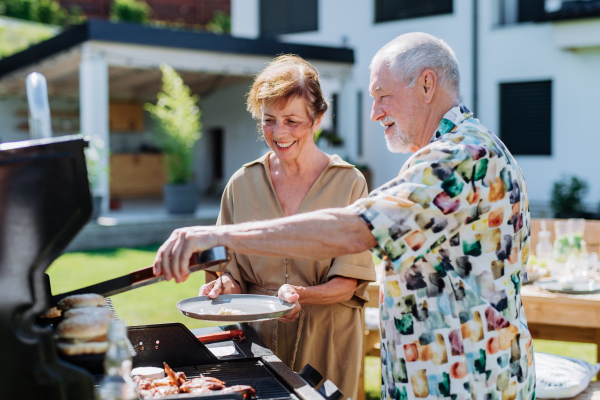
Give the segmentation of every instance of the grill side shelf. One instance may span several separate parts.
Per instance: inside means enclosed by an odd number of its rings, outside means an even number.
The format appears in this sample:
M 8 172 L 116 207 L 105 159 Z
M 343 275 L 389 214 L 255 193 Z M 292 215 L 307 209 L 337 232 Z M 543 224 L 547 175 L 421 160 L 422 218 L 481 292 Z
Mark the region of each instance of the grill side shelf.
M 323 396 L 319 393 L 303 379 L 286 365 L 276 356 L 272 355 L 273 356 L 265 356 L 261 357 L 266 366 L 277 376 L 289 385 L 302 400 L 324 400 Z

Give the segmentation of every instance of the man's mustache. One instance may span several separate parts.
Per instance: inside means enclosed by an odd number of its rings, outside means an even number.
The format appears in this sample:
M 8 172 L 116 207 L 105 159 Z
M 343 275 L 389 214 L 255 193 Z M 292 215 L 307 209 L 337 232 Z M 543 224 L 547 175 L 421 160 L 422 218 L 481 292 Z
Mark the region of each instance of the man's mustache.
M 385 128 L 386 128 L 390 125 L 396 123 L 396 119 L 392 117 L 388 116 L 385 117 L 385 118 L 380 121 L 380 125 Z

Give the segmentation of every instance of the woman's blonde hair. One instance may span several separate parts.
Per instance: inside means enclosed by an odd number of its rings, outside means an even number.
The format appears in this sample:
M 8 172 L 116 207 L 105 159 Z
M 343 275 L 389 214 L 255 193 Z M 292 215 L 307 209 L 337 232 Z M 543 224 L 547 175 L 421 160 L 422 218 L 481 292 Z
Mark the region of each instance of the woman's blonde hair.
M 326 112 L 328 105 L 323 97 L 317 70 L 309 63 L 297 55 L 281 55 L 272 60 L 265 69 L 258 74 L 247 97 L 247 109 L 255 119 L 262 119 L 262 105 L 272 103 L 283 106 L 295 98 L 302 98 L 308 103 L 309 115 L 312 121 L 320 117 Z

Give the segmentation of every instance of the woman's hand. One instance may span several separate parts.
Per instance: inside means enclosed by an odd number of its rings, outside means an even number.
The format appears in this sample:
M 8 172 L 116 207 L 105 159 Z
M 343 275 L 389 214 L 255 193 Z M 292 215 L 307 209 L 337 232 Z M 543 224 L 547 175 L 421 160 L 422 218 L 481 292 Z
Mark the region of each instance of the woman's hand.
M 159 249 L 155 258 L 154 265 L 154 275 L 157 276 L 162 274 L 167 281 L 174 278 L 177 283 L 186 281 L 189 276 L 189 263 L 191 258 L 194 253 L 203 251 L 219 245 L 215 227 L 192 227 L 178 229 L 173 232 L 169 238 Z
M 294 304 L 294 309 L 288 314 L 278 319 L 279 321 L 284 322 L 291 322 L 297 319 L 299 315 L 301 310 L 300 299 L 300 293 L 305 292 L 307 289 L 299 286 L 288 285 L 290 284 L 285 284 L 280 287 L 278 293 L 278 297 L 282 300 Z
M 235 280 L 226 272 L 223 276 L 200 287 L 199 296 L 207 296 L 213 299 L 222 294 L 241 294 L 241 289 Z

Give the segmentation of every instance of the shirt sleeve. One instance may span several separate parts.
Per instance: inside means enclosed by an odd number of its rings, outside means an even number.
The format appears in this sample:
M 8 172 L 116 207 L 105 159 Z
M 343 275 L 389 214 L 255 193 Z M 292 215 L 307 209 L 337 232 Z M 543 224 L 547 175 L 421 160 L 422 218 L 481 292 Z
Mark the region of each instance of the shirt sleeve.
M 411 266 L 414 262 L 430 253 L 443 243 L 450 240 L 450 245 L 461 243 L 465 254 L 478 251 L 473 246 L 480 246 L 482 242 L 470 237 L 459 238 L 460 227 L 466 222 L 477 219 L 478 215 L 489 211 L 489 203 L 482 203 L 481 189 L 486 185 L 490 191 L 494 185 L 502 186 L 502 182 L 486 181 L 486 173 L 492 162 L 483 147 L 459 145 L 442 142 L 428 146 L 416 153 L 403 168 L 398 177 L 372 193 L 368 198 L 359 200 L 350 206 L 368 225 L 378 244 L 372 251 L 382 259 L 386 255 L 398 273 Z
M 333 259 L 332 264 L 327 276 L 328 281 L 337 276 L 357 279 L 357 288 L 352 299 L 341 304 L 354 308 L 362 308 L 369 299 L 367 291 L 368 283 L 376 281 L 376 275 L 374 267 L 372 255 L 369 251 L 365 252 L 337 257 Z M 364 198 L 368 195 L 368 191 L 365 179 L 361 175 L 353 189 L 351 201 L 353 202 L 359 199 Z
M 234 223 L 233 214 L 234 207 L 233 206 L 233 185 L 231 180 L 227 185 L 223 193 L 219 215 L 216 224 L 217 226 L 224 225 L 229 225 Z M 229 273 L 240 286 L 242 290 L 242 293 L 247 293 L 247 288 L 246 283 L 242 278 L 242 277 L 235 253 L 230 253 L 231 259 L 227 265 L 225 272 Z

